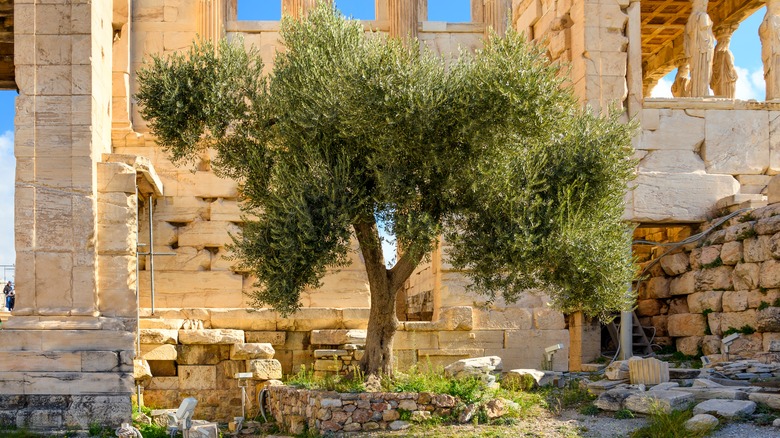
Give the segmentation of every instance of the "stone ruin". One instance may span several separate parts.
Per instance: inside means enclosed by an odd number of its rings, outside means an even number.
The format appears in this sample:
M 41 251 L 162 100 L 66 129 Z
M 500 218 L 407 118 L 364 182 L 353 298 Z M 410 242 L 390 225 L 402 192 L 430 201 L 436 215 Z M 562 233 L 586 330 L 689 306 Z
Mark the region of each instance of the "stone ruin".
M 136 70 L 149 55 L 186 51 L 196 34 L 210 40 L 241 35 L 247 45 L 256 45 L 268 67 L 279 45 L 279 23 L 237 20 L 237 0 L 0 0 L 0 87 L 18 89 L 15 135 L 16 172 L 15 221 L 17 306 L 0 331 L 0 423 L 46 429 L 86 426 L 96 418 L 113 425 L 129 418 L 137 376 L 145 402 L 175 407 L 186 394 L 199 393 L 196 418 L 222 419 L 237 415 L 240 405 L 235 372 L 256 372 L 252 395 L 262 379 L 290 373 L 307 364 L 325 372 L 351 365 L 360 349 L 347 349 L 367 323 L 368 285 L 357 255 L 351 267 L 328 274 L 321 289 L 304 293 L 302 311 L 286 319 L 267 309 L 247 309 L 246 295 L 254 280 L 223 258 L 230 233 L 241 229 L 237 184 L 212 173 L 208 152 L 189 168 L 174 167 L 149 133 L 132 99 Z M 780 172 L 777 143 L 777 102 L 734 101 L 727 83 L 714 87 L 727 95 L 687 97 L 683 80 L 679 99 L 654 99 L 645 96 L 660 77 L 682 65 L 700 82 L 708 73 L 684 53 L 685 29 L 664 24 L 687 20 L 693 6 L 680 0 L 672 13 L 659 1 L 593 0 L 471 0 L 471 23 L 429 22 L 425 0 L 376 0 L 376 17 L 364 26 L 394 36 L 410 34 L 444 57 L 457 56 L 459 48 L 475 51 L 490 28 L 500 33 L 511 26 L 544 45 L 551 60 L 568 62 L 572 89 L 582 103 L 600 112 L 615 104 L 642 126 L 634 145 L 639 164 L 633 190 L 627 194 L 625 218 L 642 225 L 637 238 L 650 237 L 642 230 L 655 229 L 662 240 L 672 240 L 681 224 L 694 228 L 715 216 L 716 209 L 780 201 L 765 194 L 772 175 Z M 507 368 L 540 368 L 545 346 L 562 343 L 553 363 L 555 370 L 577 370 L 600 354 L 600 328 L 577 314 L 565 316 L 548 308 L 543 295 L 530 294 L 511 306 L 501 302 L 491 305 L 467 291 L 464 276 L 447 265 L 445 241 L 407 283 L 396 311 L 402 323 L 395 345 L 399 368 L 423 361 L 444 365 L 460 358 L 499 355 Z M 722 329 L 746 321 L 759 330 L 760 298 L 752 291 L 777 288 L 771 233 L 757 224 L 773 215 L 756 216 L 755 237 L 709 242 L 706 255 L 692 248 L 683 269 L 655 271 L 639 297 L 643 325 L 656 325 L 657 336 L 690 351 L 691 345 L 709 349 Z M 729 31 L 764 3 L 758 0 L 713 3 L 707 10 L 715 35 L 731 36 Z M 744 351 L 764 352 L 775 334 L 769 328 L 743 337 Z M 739 247 L 745 259 L 704 272 L 699 264 L 717 250 L 722 261 Z M 280 0 L 285 11 L 297 17 L 312 1 Z M 688 287 L 686 294 L 670 292 L 685 277 Z M 728 59 L 727 36 L 718 51 Z M 662 296 L 664 282 L 669 284 L 669 296 Z

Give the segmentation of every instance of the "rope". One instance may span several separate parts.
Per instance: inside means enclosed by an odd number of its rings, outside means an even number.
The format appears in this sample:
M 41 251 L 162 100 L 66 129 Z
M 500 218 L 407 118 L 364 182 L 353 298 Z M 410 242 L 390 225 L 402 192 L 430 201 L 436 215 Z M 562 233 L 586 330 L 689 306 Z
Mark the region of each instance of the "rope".
M 142 438 L 141 432 L 136 428 L 132 426 L 128 423 L 122 423 L 120 427 L 116 429 L 115 433 L 117 437 L 124 438 Z

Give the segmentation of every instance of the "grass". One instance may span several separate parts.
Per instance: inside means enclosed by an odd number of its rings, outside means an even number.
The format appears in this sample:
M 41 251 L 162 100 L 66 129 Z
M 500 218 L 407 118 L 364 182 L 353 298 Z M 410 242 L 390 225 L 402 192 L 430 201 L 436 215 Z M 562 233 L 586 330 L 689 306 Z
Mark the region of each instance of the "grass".
M 630 436 L 632 438 L 700 438 L 708 435 L 708 432 L 691 432 L 686 430 L 684 426 L 685 422 L 693 416 L 692 411 L 690 410 L 665 412 L 660 409 L 655 409 L 649 418 L 649 424 L 633 432 Z
M 627 409 L 623 408 L 615 412 L 614 417 L 614 418 L 619 419 L 631 419 L 636 418 L 635 414 L 631 411 Z
M 4 424 L 0 426 L 0 437 L 15 438 L 37 438 L 41 436 L 32 432 L 31 432 L 25 428 L 18 428 L 14 425 L 8 425 Z
M 703 264 L 701 265 L 701 269 L 710 269 L 722 266 L 723 262 L 720 256 L 719 255 L 716 259 L 709 263 Z
M 770 307 L 770 305 L 769 303 L 765 301 L 761 301 L 758 307 L 757 306 L 757 310 L 763 310 L 769 307 Z
M 731 334 L 738 333 L 749 335 L 755 333 L 756 329 L 751 326 L 746 324 L 747 325 L 744 325 L 740 328 L 729 327 L 728 329 L 723 332 L 723 336 L 727 336 Z
M 357 370 L 348 376 L 334 375 L 329 374 L 323 377 L 316 377 L 313 370 L 302 366 L 298 373 L 288 378 L 286 383 L 290 385 L 305 389 L 316 389 L 346 393 L 363 392 L 366 390 L 365 385 L 365 377 L 361 371 Z

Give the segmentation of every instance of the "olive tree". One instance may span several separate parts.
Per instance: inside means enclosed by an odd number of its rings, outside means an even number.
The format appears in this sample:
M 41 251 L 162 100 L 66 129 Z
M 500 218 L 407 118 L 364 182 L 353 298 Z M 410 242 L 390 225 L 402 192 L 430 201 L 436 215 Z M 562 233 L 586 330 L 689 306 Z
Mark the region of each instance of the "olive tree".
M 634 273 L 628 249 L 629 227 L 621 220 L 624 191 L 633 171 L 630 146 L 632 128 L 620 122 L 617 114 L 602 116 L 583 109 L 542 51 L 511 30 L 506 37 L 489 37 L 481 50 L 447 61 L 413 41 L 408 43 L 364 31 L 359 22 L 346 20 L 330 6 L 321 5 L 301 21 L 284 18 L 281 30 L 284 46 L 267 75 L 257 52 L 239 42 L 197 43 L 185 54 L 153 58 L 139 73 L 138 101 L 154 135 L 176 163 L 196 159 L 206 147 L 215 150 L 214 170 L 239 182 L 246 218 L 241 236 L 234 236 L 233 255 L 257 279 L 253 306 L 270 305 L 285 315 L 297 311 L 302 290 L 317 287 L 328 269 L 349 264 L 350 238 L 357 238 L 368 278 L 371 305 L 363 367 L 367 374 L 392 373 L 392 342 L 398 323 L 394 310 L 397 292 L 442 236 L 450 246 L 448 260 L 470 278 L 473 289 L 493 299 L 499 296 L 510 302 L 529 289 L 543 289 L 557 309 L 601 316 L 632 306 L 625 290 Z M 384 224 L 401 249 L 394 267 L 386 267 L 378 225 Z

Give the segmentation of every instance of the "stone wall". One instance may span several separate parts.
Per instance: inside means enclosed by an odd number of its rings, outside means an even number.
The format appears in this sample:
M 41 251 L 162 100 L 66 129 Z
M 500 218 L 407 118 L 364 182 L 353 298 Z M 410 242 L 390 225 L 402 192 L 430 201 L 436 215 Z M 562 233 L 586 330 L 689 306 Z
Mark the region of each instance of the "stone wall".
M 413 418 L 424 419 L 433 415 L 445 417 L 450 415 L 456 404 L 456 399 L 452 396 L 427 393 L 342 393 L 296 389 L 285 386 L 269 386 L 269 402 L 271 413 L 278 424 L 289 433 L 300 434 L 309 429 L 323 434 L 345 432 L 355 432 L 381 430 L 400 430 L 408 427 L 408 422 L 400 420 L 402 412 L 407 411 Z
M 753 357 L 769 351 L 769 343 L 780 338 L 780 244 L 780 204 L 774 204 L 738 215 L 697 243 L 692 243 L 664 257 L 650 269 L 649 276 L 639 284 L 637 313 L 643 326 L 656 327 L 655 343 L 663 345 L 675 345 L 678 350 L 687 355 L 720 353 L 721 339 L 728 330 L 737 329 L 744 333 L 731 347 L 730 353 Z M 705 229 L 715 221 L 711 221 L 702 228 Z M 654 262 L 649 260 L 644 266 Z

